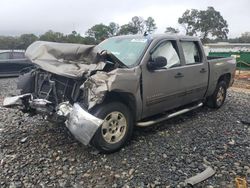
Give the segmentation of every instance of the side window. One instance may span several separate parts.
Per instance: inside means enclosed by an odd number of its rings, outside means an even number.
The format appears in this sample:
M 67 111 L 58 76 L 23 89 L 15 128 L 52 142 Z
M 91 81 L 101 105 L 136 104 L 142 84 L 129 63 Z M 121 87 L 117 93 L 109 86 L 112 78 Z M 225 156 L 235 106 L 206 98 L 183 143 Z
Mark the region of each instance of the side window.
M 9 56 L 9 52 L 2 52 L 4 53 L 0 53 L 0 60 L 5 60 L 11 58 Z
M 21 59 L 25 58 L 25 56 L 23 52 L 13 52 L 12 57 L 12 59 Z
M 162 56 L 166 58 L 167 59 L 167 63 L 166 68 L 169 68 L 178 66 L 182 65 L 180 63 L 180 59 L 176 50 L 177 46 L 175 41 L 167 41 L 162 43 L 154 50 L 154 51 L 151 56 L 154 60 L 155 57 Z
M 182 46 L 185 59 L 187 65 L 190 64 L 200 63 L 202 61 L 201 56 L 199 49 L 198 43 L 196 42 L 182 41 L 181 44 Z

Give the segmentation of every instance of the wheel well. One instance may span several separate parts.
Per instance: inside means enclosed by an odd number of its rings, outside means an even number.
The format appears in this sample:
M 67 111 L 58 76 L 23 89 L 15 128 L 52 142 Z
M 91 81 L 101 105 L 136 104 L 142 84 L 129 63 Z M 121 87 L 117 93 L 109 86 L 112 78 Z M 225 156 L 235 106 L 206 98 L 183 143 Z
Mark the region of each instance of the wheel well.
M 230 73 L 226 73 L 226 74 L 221 75 L 218 80 L 218 84 L 220 81 L 225 81 L 227 85 L 228 88 L 230 83 L 231 78 L 231 74 Z
M 105 103 L 109 102 L 113 102 L 115 101 L 120 102 L 127 106 L 130 110 L 132 113 L 130 114 L 134 116 L 133 117 L 134 121 L 136 118 L 136 102 L 135 98 L 132 94 L 123 92 L 116 92 L 112 91 L 107 93 L 103 102 Z

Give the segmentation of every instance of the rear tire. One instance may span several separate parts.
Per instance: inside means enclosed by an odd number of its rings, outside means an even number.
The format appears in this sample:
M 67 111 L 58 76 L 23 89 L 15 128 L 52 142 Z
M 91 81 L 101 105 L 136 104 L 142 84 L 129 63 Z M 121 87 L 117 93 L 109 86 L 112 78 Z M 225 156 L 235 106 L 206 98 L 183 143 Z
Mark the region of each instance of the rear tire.
M 207 106 L 211 108 L 215 108 L 217 109 L 221 107 L 223 105 L 226 98 L 227 90 L 227 85 L 225 81 L 220 81 L 217 85 L 215 90 L 212 96 L 208 97 L 206 103 Z
M 91 141 L 91 145 L 95 147 L 98 150 L 103 153 L 111 153 L 116 151 L 122 148 L 131 137 L 132 136 L 133 128 L 133 120 L 132 115 L 128 107 L 122 103 L 118 102 L 110 102 L 112 103 L 108 103 L 100 105 L 99 105 L 94 109 L 92 114 L 99 118 L 104 120 L 104 122 L 98 129 Z

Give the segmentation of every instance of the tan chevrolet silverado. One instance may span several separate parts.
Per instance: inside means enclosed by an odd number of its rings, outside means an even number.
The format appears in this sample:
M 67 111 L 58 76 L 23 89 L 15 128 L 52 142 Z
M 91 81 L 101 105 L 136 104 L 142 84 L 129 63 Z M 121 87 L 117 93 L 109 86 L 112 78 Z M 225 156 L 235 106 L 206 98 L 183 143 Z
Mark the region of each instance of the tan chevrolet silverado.
M 51 121 L 64 122 L 76 139 L 86 145 L 90 144 L 102 152 L 113 152 L 121 148 L 131 137 L 134 126 L 150 126 L 202 106 L 203 104 L 213 108 L 218 108 L 222 106 L 226 97 L 227 89 L 233 82 L 236 65 L 235 58 L 215 58 L 211 59 L 205 55 L 202 44 L 199 39 L 195 37 L 168 35 L 135 35 L 133 36 L 120 36 L 107 39 L 95 46 L 76 44 L 67 44 L 38 41 L 30 45 L 26 52 L 26 57 L 36 65 L 35 69 L 29 70 L 20 76 L 18 86 L 22 95 L 5 98 L 3 106 L 8 107 L 17 107 L 30 114 L 42 114 Z

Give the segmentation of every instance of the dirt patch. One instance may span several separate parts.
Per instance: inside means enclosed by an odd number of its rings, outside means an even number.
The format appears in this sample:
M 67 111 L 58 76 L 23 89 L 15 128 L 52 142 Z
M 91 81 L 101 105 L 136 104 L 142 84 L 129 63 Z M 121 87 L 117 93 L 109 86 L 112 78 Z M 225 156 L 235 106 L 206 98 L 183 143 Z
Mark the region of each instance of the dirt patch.
M 239 71 L 237 70 L 236 72 L 235 79 L 234 83 L 232 87 L 232 90 L 240 92 L 250 92 L 250 71 Z
M 241 79 L 250 80 L 250 70 L 246 70 L 242 71 L 243 70 L 237 70 L 235 76 L 236 79 Z

